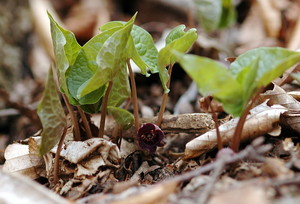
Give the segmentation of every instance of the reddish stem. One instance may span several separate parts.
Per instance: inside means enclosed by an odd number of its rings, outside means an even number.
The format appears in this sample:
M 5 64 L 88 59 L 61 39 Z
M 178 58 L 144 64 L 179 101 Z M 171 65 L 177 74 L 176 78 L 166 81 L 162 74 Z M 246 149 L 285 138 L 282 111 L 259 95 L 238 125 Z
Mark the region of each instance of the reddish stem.
M 55 157 L 54 162 L 53 177 L 54 175 L 54 185 L 58 183 L 59 179 L 59 163 L 60 153 L 62 148 L 62 144 L 63 145 L 67 130 L 66 126 L 63 131 L 62 135 L 59 141 Z
M 85 128 L 87 138 L 90 138 L 88 139 L 92 138 L 92 135 L 90 127 L 86 116 L 82 109 L 78 106 L 77 108 L 81 117 L 83 124 Z
M 111 141 L 116 144 L 118 144 L 119 136 L 120 129 L 119 125 L 115 125 L 115 126 L 112 132 Z
M 134 74 L 132 70 L 131 64 L 130 63 L 130 59 L 128 59 L 127 62 L 129 73 L 131 85 L 132 95 L 132 101 L 135 123 L 134 121 L 136 134 L 138 132 L 139 126 L 139 119 L 138 110 L 137 93 L 135 81 Z
M 239 120 L 235 129 L 235 131 L 232 140 L 232 149 L 234 152 L 238 152 L 240 143 L 240 140 L 243 128 L 248 114 L 254 103 L 263 89 L 263 88 L 260 89 L 254 94 L 250 102 L 246 107 Z
M 161 126 L 162 121 L 163 119 L 163 115 L 165 111 L 165 108 L 167 103 L 168 97 L 168 93 L 164 93 L 163 96 L 162 103 L 160 107 L 160 109 L 158 114 L 158 118 L 156 124 L 156 125 Z M 171 77 L 172 72 L 173 64 L 170 64 L 169 67 L 168 71 L 169 77 L 169 79 L 166 85 L 169 90 L 170 85 Z
M 105 121 L 106 117 L 107 107 L 109 95 L 111 91 L 113 83 L 113 81 L 109 81 L 109 84 L 104 97 L 102 105 L 101 113 L 101 117 L 99 131 L 99 135 L 97 135 L 101 138 L 103 138 L 104 134 Z
M 216 132 L 217 136 L 217 142 L 219 152 L 223 147 L 223 144 L 222 139 L 219 128 L 219 124 L 218 120 L 217 115 L 211 103 L 211 99 L 210 102 L 207 98 L 206 101 L 206 102 L 210 108 L 212 113 L 212 117 L 214 121 L 215 125 Z
M 73 131 L 74 139 L 75 141 L 79 141 L 81 140 L 79 128 L 78 122 L 72 107 L 71 104 L 70 105 L 68 98 L 64 95 L 66 94 L 62 94 L 64 100 L 67 108 L 70 115 L 74 130 L 73 128 L 74 133 Z

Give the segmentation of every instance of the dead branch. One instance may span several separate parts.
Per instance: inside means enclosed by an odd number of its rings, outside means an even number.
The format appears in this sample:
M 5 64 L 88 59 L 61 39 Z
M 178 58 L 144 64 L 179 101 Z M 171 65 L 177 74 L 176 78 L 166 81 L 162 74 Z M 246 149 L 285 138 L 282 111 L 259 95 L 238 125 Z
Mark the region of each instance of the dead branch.
M 215 169 L 219 166 L 225 164 L 223 165 L 228 165 L 245 159 L 247 158 L 253 160 L 259 161 L 263 161 L 265 159 L 262 155 L 271 150 L 272 146 L 268 144 L 267 145 L 263 145 L 263 139 L 259 138 L 257 138 L 257 139 L 253 141 L 251 145 L 249 145 L 243 150 L 238 153 L 231 156 L 225 155 L 224 155 L 219 158 L 214 162 L 206 165 L 194 170 L 175 177 L 165 181 L 165 182 L 174 181 L 183 182 L 191 179 L 202 174 L 209 172 Z
M 209 183 L 204 187 L 203 191 L 199 197 L 198 203 L 201 204 L 207 203 L 208 200 L 210 196 L 213 191 L 215 184 L 220 176 L 224 169 L 226 164 L 225 163 L 223 159 L 222 161 L 224 162 L 220 162 L 220 165 L 216 166 L 216 167 L 213 172 L 211 176 L 211 179 Z
M 191 133 L 202 134 L 210 130 L 214 127 L 214 123 L 212 118 L 210 114 L 200 113 L 194 113 L 192 114 L 170 115 L 165 115 L 163 121 L 161 125 L 161 129 L 163 130 L 165 134 L 176 133 L 180 132 L 181 133 Z M 133 127 L 123 132 L 123 137 L 128 138 L 132 138 L 132 135 L 136 134 L 135 132 L 135 128 Z M 110 136 L 112 135 L 114 127 L 115 127 L 116 123 L 114 122 L 110 122 L 106 127 L 106 134 Z M 141 118 L 140 120 L 140 124 L 147 123 L 154 123 L 157 121 L 157 117 L 153 117 L 149 118 Z

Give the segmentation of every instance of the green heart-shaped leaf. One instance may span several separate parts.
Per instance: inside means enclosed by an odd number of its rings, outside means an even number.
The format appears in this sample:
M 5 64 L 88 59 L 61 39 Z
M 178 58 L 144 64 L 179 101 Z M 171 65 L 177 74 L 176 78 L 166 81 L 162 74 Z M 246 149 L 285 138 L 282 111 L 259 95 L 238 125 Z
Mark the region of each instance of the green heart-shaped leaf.
M 186 32 L 184 32 L 185 26 L 183 25 L 179 25 L 173 29 L 167 37 L 166 39 L 167 45 L 159 51 L 158 56 L 158 63 L 160 80 L 161 80 L 165 93 L 169 92 L 169 90 L 166 85 L 169 79 L 169 75 L 167 71 L 166 66 L 175 63 L 175 58 L 173 55 L 172 49 L 181 52 L 186 52 L 193 44 L 196 41 L 197 37 L 197 33 L 195 28 L 191 29 Z
M 243 80 L 243 77 L 240 77 L 239 74 L 250 65 L 259 58 L 258 66 L 255 81 L 257 84 L 257 86 L 265 86 L 269 84 L 273 80 L 283 74 L 286 69 L 290 67 L 299 62 L 300 57 L 300 53 L 283 48 L 277 47 L 260 47 L 262 48 L 257 48 L 246 52 L 238 57 L 230 66 L 230 70 L 233 75 L 240 80 Z
M 120 63 L 126 60 L 126 56 L 124 52 L 127 45 L 128 39 L 129 39 L 135 17 L 135 14 L 130 21 L 123 25 L 123 27 L 112 34 L 105 42 L 99 52 L 96 59 L 96 63 L 98 67 L 94 75 L 87 81 L 83 85 L 82 84 L 78 90 L 77 96 L 79 99 L 95 90 L 104 85 L 109 81 L 113 80 L 113 79 L 120 70 Z
M 64 128 L 66 128 L 67 122 L 66 117 L 59 98 L 55 82 L 53 75 L 52 69 L 50 67 L 49 71 L 45 89 L 41 100 L 39 104 L 37 109 L 39 117 L 41 121 L 43 129 L 42 134 L 42 141 L 39 150 L 40 155 L 43 155 L 48 152 L 57 144 L 59 140 L 62 135 Z
M 108 106 L 116 106 L 114 107 L 120 106 L 123 102 L 129 98 L 130 98 L 131 92 L 128 77 L 128 75 L 125 62 L 123 62 L 119 65 L 122 67 L 115 77 L 113 83 L 112 89 L 108 100 Z
M 200 93 L 204 95 L 212 95 L 218 100 L 223 103 L 224 110 L 234 116 L 240 116 L 250 99 L 257 90 L 269 84 L 273 80 L 283 74 L 283 72 L 300 61 L 300 53 L 286 49 L 277 47 L 267 48 L 264 47 L 251 50 L 239 56 L 230 66 L 230 70 L 228 70 L 221 64 L 207 58 L 190 55 L 184 55 L 173 51 L 182 67 L 197 84 L 199 88 Z
M 198 87 L 201 94 L 205 96 L 214 96 L 218 100 L 223 103 L 224 109 L 227 112 L 236 116 L 241 112 L 243 103 L 243 90 L 241 85 L 235 79 L 230 73 L 224 65 L 208 58 L 192 55 L 186 54 L 186 55 L 176 52 L 176 56 L 178 61 L 182 67 L 187 73 L 196 83 Z
M 133 25 L 131 33 L 131 36 L 128 42 L 127 48 L 128 52 L 128 57 L 132 59 L 135 63 L 141 70 L 142 74 L 148 76 L 147 72 L 147 68 L 149 68 L 152 74 L 153 73 L 157 73 L 158 71 L 157 62 L 158 52 L 154 44 L 152 37 L 147 31 L 140 27 L 135 25 Z M 117 21 L 112 21 L 100 27 L 101 31 L 107 31 L 114 28 L 117 28 L 125 24 L 127 22 Z
M 58 25 L 50 14 L 49 12 L 48 14 L 50 21 L 51 33 L 53 41 L 54 53 L 55 55 L 56 67 L 58 71 L 61 91 L 66 94 L 69 99 L 70 103 L 75 104 L 76 104 L 76 100 L 69 94 L 66 82 L 66 78 L 65 74 L 69 67 L 71 65 L 75 62 L 76 58 L 81 47 L 77 42 L 75 37 L 73 33 L 64 29 Z

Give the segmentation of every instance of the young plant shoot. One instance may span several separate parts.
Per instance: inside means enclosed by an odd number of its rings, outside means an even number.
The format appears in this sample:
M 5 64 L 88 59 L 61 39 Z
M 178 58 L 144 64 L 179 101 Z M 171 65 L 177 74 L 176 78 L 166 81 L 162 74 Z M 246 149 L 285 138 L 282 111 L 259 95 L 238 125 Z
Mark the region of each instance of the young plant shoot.
M 132 28 L 131 35 L 127 43 L 126 52 L 126 62 L 128 69 L 131 83 L 132 97 L 131 95 L 132 101 L 134 114 L 135 122 L 134 121 L 136 132 L 138 132 L 139 126 L 138 106 L 137 99 L 136 87 L 134 78 L 134 74 L 130 62 L 131 58 L 135 63 L 141 70 L 141 73 L 149 77 L 149 73 L 147 73 L 147 69 L 150 69 L 151 73 L 157 73 L 158 71 L 157 64 L 157 60 L 158 52 L 154 44 L 153 40 L 151 36 L 148 32 L 141 28 L 135 25 L 134 24 Z M 105 32 L 105 31 L 113 29 L 122 26 L 126 22 L 118 21 L 113 21 L 101 26 L 100 30 Z
M 112 115 L 119 126 L 124 130 L 130 128 L 134 122 L 137 134 L 139 127 L 137 97 L 133 71 L 131 70 L 130 60 L 133 60 L 140 69 L 142 74 L 149 76 L 148 69 L 153 73 L 158 73 L 158 68 L 157 64 L 158 53 L 151 36 L 147 31 L 133 24 L 136 16 L 136 13 L 128 22 L 114 21 L 110 22 L 104 25 L 99 29 L 103 32 L 95 36 L 84 45 L 80 46 L 77 42 L 73 33 L 62 28 L 56 23 L 50 14 L 48 14 L 51 22 L 51 31 L 58 74 L 60 85 L 60 89 L 66 96 L 66 100 L 78 107 L 80 114 L 84 120 L 85 116 L 82 110 L 89 113 L 98 113 L 101 109 L 101 118 L 99 132 L 99 137 L 103 137 L 104 133 L 105 118 L 107 112 Z M 134 112 L 134 119 L 132 114 L 120 107 L 131 95 Z M 129 84 L 128 75 L 126 67 L 128 67 L 131 83 L 131 90 Z M 90 131 L 87 125 L 87 121 L 84 121 L 86 131 Z M 86 133 L 90 138 L 90 133 Z M 73 123 L 76 124 L 75 118 Z
M 101 33 L 94 37 L 83 46 L 80 46 L 71 32 L 60 27 L 49 14 L 51 25 L 51 31 L 52 35 L 57 67 L 59 75 L 61 91 L 65 93 L 70 103 L 77 106 L 87 112 L 91 113 L 95 113 L 102 109 L 102 124 L 99 133 L 103 134 L 105 115 L 107 108 L 106 104 L 114 106 L 118 106 L 130 96 L 130 91 L 126 69 L 125 59 L 126 59 L 125 51 L 135 17 L 135 16 L 128 22 L 121 26 Z M 113 111 L 113 115 L 121 115 L 124 120 L 117 120 L 121 127 L 128 126 L 128 122 L 133 120 L 131 114 L 124 110 L 120 110 L 116 107 Z M 116 89 L 119 94 L 110 94 L 110 89 L 113 93 Z M 121 111 L 117 114 L 116 111 Z
M 240 116 L 238 124 L 233 137 L 232 148 L 235 152 L 238 151 L 240 140 L 240 134 L 247 115 L 254 101 L 261 90 L 273 80 L 283 74 L 285 70 L 300 62 L 300 53 L 283 48 L 275 47 L 263 47 L 248 51 L 240 56 L 230 65 L 229 70 L 222 64 L 208 58 L 185 54 L 174 51 L 172 52 L 176 55 L 176 59 L 191 78 L 195 81 L 199 88 L 199 92 L 204 96 L 212 96 L 223 104 L 223 107 L 225 111 L 235 117 Z
M 185 26 L 184 25 L 180 25 L 171 30 L 171 31 L 167 37 L 166 38 L 166 46 L 159 51 L 158 56 L 158 64 L 160 80 L 161 80 L 164 91 L 164 93 L 162 103 L 158 114 L 158 118 L 156 123 L 159 127 L 161 125 L 163 117 L 163 115 L 167 101 L 170 83 L 170 81 L 172 70 L 173 65 L 176 61 L 176 59 L 173 54 L 172 50 L 175 50 L 181 52 L 187 52 L 196 40 L 197 38 L 197 32 L 195 28 L 191 29 L 186 32 L 183 30 L 185 30 Z M 167 71 L 166 66 L 170 66 L 168 70 Z

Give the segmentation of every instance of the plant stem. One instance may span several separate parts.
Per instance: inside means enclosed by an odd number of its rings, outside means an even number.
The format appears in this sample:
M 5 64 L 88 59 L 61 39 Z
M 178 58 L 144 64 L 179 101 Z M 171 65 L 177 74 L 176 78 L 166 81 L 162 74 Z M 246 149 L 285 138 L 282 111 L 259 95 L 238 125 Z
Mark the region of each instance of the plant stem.
M 211 99 L 210 102 L 207 98 L 206 101 L 206 102 L 210 108 L 212 113 L 212 117 L 214 121 L 217 137 L 217 143 L 219 152 L 223 147 L 223 144 L 221 135 L 219 129 L 219 124 L 218 120 L 217 115 L 211 103 Z
M 58 183 L 59 179 L 59 163 L 60 153 L 62 148 L 62 144 L 63 145 L 67 130 L 67 127 L 65 127 L 62 134 L 61 138 L 60 138 L 56 152 L 56 153 L 54 161 L 54 167 L 53 171 L 54 181 L 54 185 Z
M 232 147 L 231 147 L 234 152 L 238 152 L 240 143 L 240 139 L 245 122 L 248 114 L 254 103 L 263 89 L 264 88 L 261 88 L 254 94 L 250 102 L 246 107 L 241 116 L 239 120 L 235 129 L 235 131 L 232 140 Z
M 79 141 L 81 140 L 79 128 L 78 122 L 71 105 L 69 102 L 68 98 L 64 95 L 66 94 L 62 94 L 64 100 L 67 108 L 70 115 L 74 130 L 74 139 L 75 141 Z
M 118 144 L 119 136 L 118 136 L 120 132 L 120 126 L 116 124 L 114 128 L 112 133 L 111 140 L 113 143 Z
M 139 126 L 139 119 L 138 110 L 137 93 L 135 81 L 134 74 L 132 70 L 131 64 L 130 63 L 130 59 L 127 59 L 127 64 L 129 72 L 130 80 L 131 84 L 132 96 L 132 101 L 135 123 L 134 121 L 136 133 L 138 132 Z
M 158 118 L 156 124 L 156 125 L 161 126 L 162 121 L 163 119 L 163 115 L 165 111 L 165 108 L 167 103 L 168 97 L 168 93 L 164 93 L 163 96 L 162 103 L 158 114 Z M 170 64 L 169 67 L 168 71 L 169 77 L 169 79 L 166 86 L 167 86 L 168 89 L 170 86 L 171 76 L 173 65 L 174 64 Z
M 82 109 L 78 106 L 77 107 L 77 108 L 81 117 L 83 124 L 85 128 L 87 138 L 90 138 L 88 139 L 92 138 L 92 135 L 90 127 L 86 116 Z
M 107 107 L 109 95 L 111 91 L 113 83 L 113 81 L 109 81 L 109 84 L 104 97 L 102 105 L 101 113 L 101 117 L 99 131 L 99 135 L 97 135 L 101 138 L 103 138 L 104 134 L 105 121 L 107 109 Z

